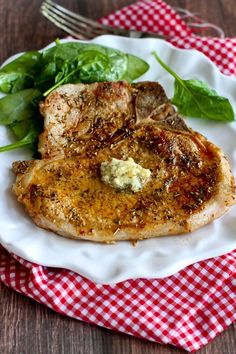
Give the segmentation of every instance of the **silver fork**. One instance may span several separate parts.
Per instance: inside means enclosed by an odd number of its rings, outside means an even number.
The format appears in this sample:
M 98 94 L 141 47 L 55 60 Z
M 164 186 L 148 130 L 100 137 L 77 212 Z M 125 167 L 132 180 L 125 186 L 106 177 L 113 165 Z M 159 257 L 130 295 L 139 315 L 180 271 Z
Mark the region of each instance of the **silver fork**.
M 103 25 L 95 21 L 81 15 L 73 12 L 61 6 L 50 0 L 45 0 L 42 4 L 40 10 L 44 16 L 58 27 L 62 29 L 74 37 L 81 39 L 88 39 L 93 38 L 100 35 L 107 34 L 112 34 L 135 38 L 150 37 L 167 39 L 170 37 L 166 37 L 150 32 L 142 32 L 134 30 L 128 30 L 116 28 L 111 27 Z
M 165 39 L 170 39 L 170 36 L 165 36 L 151 32 L 144 32 L 133 30 L 128 30 L 106 26 L 79 14 L 73 12 L 50 0 L 46 0 L 42 3 L 40 11 L 43 15 L 57 26 L 74 37 L 81 39 L 88 39 L 105 34 L 114 34 L 129 37 L 136 38 L 149 37 Z M 185 9 L 173 7 L 175 10 L 186 23 L 189 27 L 198 32 L 199 29 L 212 29 L 212 35 L 224 38 L 224 31 L 219 27 L 200 19 L 197 14 L 192 13 Z

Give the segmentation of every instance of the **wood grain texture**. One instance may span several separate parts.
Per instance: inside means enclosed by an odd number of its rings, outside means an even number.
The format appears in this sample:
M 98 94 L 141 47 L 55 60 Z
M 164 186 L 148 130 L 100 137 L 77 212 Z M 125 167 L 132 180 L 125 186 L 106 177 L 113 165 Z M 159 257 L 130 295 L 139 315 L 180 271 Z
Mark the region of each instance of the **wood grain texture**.
M 0 283 L 0 354 L 104 354 L 180 354 L 186 351 L 145 341 L 84 323 L 59 315 L 46 307 L 18 294 Z M 0 0 L 0 12 L 1 16 L 0 27 L 0 63 L 14 53 L 26 50 L 41 48 L 58 37 L 63 37 L 65 34 L 50 23 L 39 14 L 39 8 L 42 1 L 36 0 Z M 236 36 L 236 11 L 235 0 L 167 0 L 168 4 L 185 8 L 197 13 L 207 21 L 212 22 L 223 28 L 227 36 Z M 96 19 L 133 2 L 135 0 L 57 0 L 64 6 Z M 235 354 L 236 340 L 236 325 L 232 325 L 212 342 L 197 353 L 200 354 Z
M 169 346 L 166 346 L 142 340 L 94 326 L 59 315 L 50 309 L 14 292 L 5 286 L 0 284 L 0 348 L 0 354 L 67 354 L 182 354 L 186 352 Z M 212 342 L 197 353 L 202 354 L 233 354 L 235 347 L 235 340 L 236 326 L 232 325 Z

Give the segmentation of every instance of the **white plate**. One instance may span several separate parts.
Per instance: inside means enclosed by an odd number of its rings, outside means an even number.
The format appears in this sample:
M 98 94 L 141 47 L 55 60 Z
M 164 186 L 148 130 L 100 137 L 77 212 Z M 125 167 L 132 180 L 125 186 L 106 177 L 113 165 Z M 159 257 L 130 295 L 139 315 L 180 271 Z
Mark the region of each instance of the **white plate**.
M 11 192 L 11 186 L 14 180 L 11 170 L 12 161 L 30 158 L 30 153 L 25 150 L 2 153 L 0 157 L 0 240 L 4 247 L 27 260 L 48 266 L 62 267 L 75 271 L 92 280 L 99 283 L 115 283 L 132 278 L 161 278 L 171 275 L 195 262 L 224 254 L 236 248 L 236 206 L 232 207 L 228 213 L 219 219 L 195 232 L 185 235 L 158 238 L 139 242 L 135 248 L 130 242 L 120 242 L 114 245 L 105 245 L 82 241 L 76 241 L 63 238 L 35 226 Z M 194 50 L 180 50 L 160 39 L 129 39 L 110 35 L 96 38 L 92 42 L 116 48 L 141 57 L 150 64 L 150 69 L 140 80 L 150 80 L 159 81 L 164 87 L 169 97 L 173 92 L 173 79 L 159 65 L 150 53 L 156 49 L 164 61 L 184 78 L 195 78 L 204 80 L 221 94 L 229 98 L 235 109 L 236 105 L 236 80 L 222 75 L 210 60 L 202 54 Z M 220 146 L 229 157 L 234 175 L 236 175 L 236 126 L 234 122 L 229 124 L 197 119 L 187 119 L 187 124 L 206 136 L 213 142 Z M 4 127 L 0 127 L 0 145 L 10 142 L 8 132 Z

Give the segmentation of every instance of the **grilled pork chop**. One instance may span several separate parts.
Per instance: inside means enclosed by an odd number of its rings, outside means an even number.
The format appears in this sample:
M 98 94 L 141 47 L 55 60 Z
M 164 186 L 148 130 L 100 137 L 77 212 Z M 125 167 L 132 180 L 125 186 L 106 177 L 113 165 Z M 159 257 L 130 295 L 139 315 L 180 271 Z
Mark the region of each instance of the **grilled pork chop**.
M 125 134 L 110 136 L 105 145 L 99 145 L 88 151 L 69 157 L 57 157 L 45 159 L 19 162 L 14 163 L 13 169 L 17 177 L 13 189 L 19 202 L 23 204 L 29 214 L 38 226 L 55 232 L 65 237 L 102 242 L 114 242 L 118 240 L 136 240 L 150 238 L 158 236 L 185 233 L 192 231 L 206 224 L 225 213 L 235 201 L 234 182 L 228 162 L 220 149 L 208 141 L 201 135 L 186 128 L 185 124 L 180 122 L 180 118 L 169 117 L 165 125 L 163 120 L 155 121 L 148 118 L 145 124 L 141 123 L 126 129 Z M 151 177 L 139 192 L 133 192 L 128 189 L 120 190 L 104 183 L 101 178 L 100 170 L 101 164 L 114 158 L 122 160 L 126 160 L 130 157 L 141 166 L 151 171 Z
M 187 128 L 182 119 L 179 119 L 174 108 L 168 99 L 162 87 L 158 83 L 152 82 L 143 82 L 131 85 L 124 81 L 120 82 L 104 82 L 89 84 L 70 84 L 64 85 L 53 91 L 40 106 L 41 113 L 44 117 L 44 132 L 40 135 L 39 142 L 39 151 L 43 158 L 58 156 L 62 155 L 71 156 L 90 151 L 99 146 L 109 145 L 112 137 L 124 134 L 126 130 L 130 130 L 136 123 L 146 121 L 150 119 L 157 121 L 162 121 L 164 125 L 174 121 L 175 129 L 178 124 Z

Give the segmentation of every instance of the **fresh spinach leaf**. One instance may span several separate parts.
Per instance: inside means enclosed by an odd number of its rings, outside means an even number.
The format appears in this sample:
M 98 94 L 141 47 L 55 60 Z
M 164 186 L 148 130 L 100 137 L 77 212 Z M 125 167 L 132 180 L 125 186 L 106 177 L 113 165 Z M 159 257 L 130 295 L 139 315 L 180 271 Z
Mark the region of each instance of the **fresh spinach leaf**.
M 107 59 L 109 64 L 112 71 L 113 80 L 118 80 L 123 79 L 131 82 L 136 79 L 143 74 L 149 69 L 149 65 L 142 59 L 136 56 L 122 52 L 122 51 L 96 44 L 81 43 L 75 42 L 70 42 L 66 43 L 61 43 L 54 47 L 58 57 L 64 60 L 73 59 L 80 54 L 87 51 L 91 53 L 95 52 L 99 52 L 104 55 Z M 86 78 L 82 79 L 86 81 Z M 66 59 L 66 54 L 68 57 Z M 77 54 L 74 53 L 77 52 Z
M 83 51 L 76 57 L 71 60 L 66 61 L 63 66 L 61 71 L 57 75 L 55 79 L 56 84 L 43 95 L 46 95 L 57 87 L 63 84 L 68 83 L 86 82 L 87 83 L 102 81 L 115 81 L 120 79 L 125 72 L 127 65 L 127 57 L 123 55 L 119 55 L 118 53 L 114 53 L 109 57 L 103 53 L 99 51 L 90 49 L 90 50 Z
M 61 85 L 69 82 L 71 83 L 82 82 L 89 83 L 99 81 L 115 81 L 123 79 L 131 82 L 143 74 L 148 70 L 149 66 L 146 62 L 139 58 L 132 55 L 127 54 L 115 49 L 109 48 L 95 44 L 79 43 L 70 42 L 68 43 L 58 44 L 54 47 L 47 50 L 44 54 L 44 60 L 48 61 L 53 59 L 56 63 L 54 75 L 61 64 L 61 68 L 57 74 L 55 80 L 55 84 L 45 92 L 45 95 L 49 94 L 52 90 Z
M 35 89 L 27 89 L 16 93 L 10 94 L 0 99 L 0 125 L 10 125 L 22 121 L 26 120 L 32 117 L 38 109 L 37 107 L 37 103 L 42 96 L 41 92 Z
M 33 86 L 35 76 L 39 69 L 38 65 L 41 57 L 41 53 L 35 51 L 27 52 L 8 64 L 0 69 L 0 91 L 7 93 L 17 92 L 23 89 Z
M 31 120 L 32 118 L 26 120 L 14 123 L 10 125 L 9 126 L 9 127 L 17 139 L 20 140 L 24 138 L 28 132 L 29 128 L 31 124 Z
M 82 52 L 79 56 L 79 60 L 81 64 L 80 75 L 80 80 L 83 82 L 87 82 L 89 83 L 99 81 L 116 81 L 120 79 L 125 72 L 127 67 L 127 56 L 122 53 L 115 50 L 111 52 L 103 53 L 96 50 L 87 50 Z
M 234 121 L 234 112 L 232 107 L 228 99 L 219 95 L 216 91 L 212 89 L 204 82 L 197 80 L 183 80 L 170 68 L 160 59 L 156 52 L 153 52 L 154 56 L 161 66 L 175 78 L 174 89 L 174 95 L 171 100 L 174 105 L 178 108 L 178 112 L 186 116 L 198 118 L 203 118 L 222 121 Z
M 57 66 L 56 62 L 49 62 L 44 66 L 39 74 L 35 79 L 34 83 L 34 87 L 38 89 L 43 92 L 44 91 L 54 84 L 55 80 L 55 76 L 56 76 L 59 70 L 57 67 Z
M 122 78 L 121 79 L 131 82 L 143 75 L 149 68 L 149 64 L 143 60 L 138 57 L 131 55 L 127 54 L 127 67 L 125 72 Z
M 33 151 L 35 147 L 35 145 L 37 142 L 39 133 L 42 131 L 42 126 L 40 120 L 40 119 L 35 118 L 37 119 L 33 119 L 29 120 L 29 128 L 27 134 L 20 140 L 15 143 L 0 147 L 0 152 L 8 151 L 24 147 L 30 147 Z
M 172 103 L 177 106 L 180 113 L 187 116 L 212 119 L 222 121 L 234 121 L 234 113 L 231 105 L 228 99 L 224 97 L 218 95 L 216 91 L 208 87 L 206 83 L 196 80 L 183 80 L 183 85 L 179 81 L 175 81 L 175 91 L 174 95 L 172 99 Z

